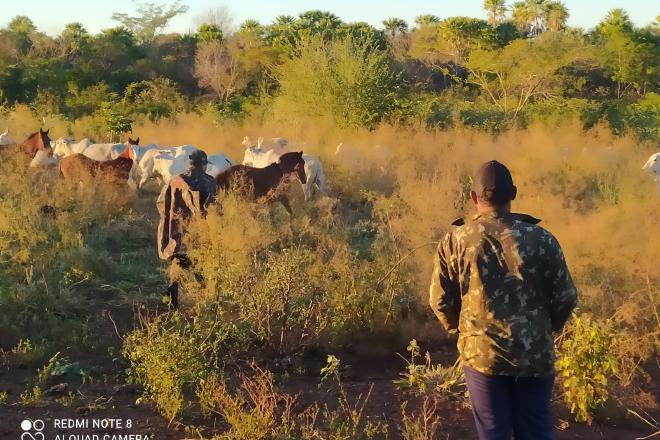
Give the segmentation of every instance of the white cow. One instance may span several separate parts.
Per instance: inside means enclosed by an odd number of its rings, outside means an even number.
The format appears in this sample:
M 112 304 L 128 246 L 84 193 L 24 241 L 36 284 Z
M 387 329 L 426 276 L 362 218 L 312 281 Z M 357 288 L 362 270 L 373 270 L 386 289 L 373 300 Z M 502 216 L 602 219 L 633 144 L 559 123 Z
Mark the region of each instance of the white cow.
M 243 147 L 247 148 L 255 146 L 264 150 L 273 150 L 280 155 L 289 152 L 289 143 L 287 139 L 282 137 L 277 137 L 266 139 L 262 137 L 258 138 L 256 143 L 246 135 L 241 143 Z
M 0 147 L 5 146 L 12 144 L 13 144 L 13 140 L 11 136 L 8 131 L 8 127 L 4 132 L 0 134 Z
M 313 194 L 314 188 L 317 187 L 322 194 L 328 193 L 322 163 L 317 157 L 303 153 L 302 157 L 305 163 L 306 184 L 302 184 L 305 201 L 310 200 Z M 245 152 L 243 164 L 258 168 L 263 168 L 275 162 L 279 159 L 280 154 L 272 150 L 265 151 L 258 147 L 248 147 Z
M 659 193 L 660 191 L 660 151 L 650 156 L 645 164 L 642 169 L 652 175 L 657 184 Z
M 246 165 L 258 168 L 263 168 L 269 165 L 278 161 L 280 154 L 272 150 L 265 151 L 259 147 L 251 146 L 246 149 L 244 154 L 243 165 Z
M 226 155 L 221 153 L 219 153 L 208 156 L 208 164 L 205 172 L 215 178 L 222 172 L 234 165 L 233 161 Z
M 55 157 L 51 156 L 46 152 L 42 149 L 38 149 L 34 157 L 28 166 L 32 168 L 43 167 L 53 167 L 59 165 L 59 160 Z
M 126 148 L 128 144 L 115 144 L 108 143 L 104 144 L 91 144 L 84 150 L 82 154 L 94 160 L 99 161 L 108 161 L 113 159 L 119 156 Z
M 90 139 L 86 138 L 76 143 L 74 143 L 72 138 L 68 137 L 64 138 L 60 138 L 53 142 L 53 154 L 55 157 L 62 158 L 68 156 L 72 154 L 82 154 L 86 148 L 93 144 Z
M 165 184 L 163 173 L 169 174 L 170 163 L 167 161 L 176 158 L 178 151 L 180 156 L 185 152 L 192 152 L 196 148 L 191 146 L 171 147 L 159 147 L 157 146 L 145 152 L 138 163 L 138 170 L 136 179 L 139 189 L 151 179 L 161 179 L 161 184 Z

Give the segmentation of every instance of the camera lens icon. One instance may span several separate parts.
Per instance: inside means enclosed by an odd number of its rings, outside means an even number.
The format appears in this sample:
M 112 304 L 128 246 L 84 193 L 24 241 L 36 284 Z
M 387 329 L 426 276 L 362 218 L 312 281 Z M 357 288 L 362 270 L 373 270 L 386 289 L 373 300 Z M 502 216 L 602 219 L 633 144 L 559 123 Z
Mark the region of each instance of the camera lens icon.
M 29 431 L 33 429 L 37 431 L 42 431 L 44 428 L 44 423 L 42 420 L 36 419 L 38 420 L 32 420 L 26 419 L 21 422 L 20 426 L 23 431 Z

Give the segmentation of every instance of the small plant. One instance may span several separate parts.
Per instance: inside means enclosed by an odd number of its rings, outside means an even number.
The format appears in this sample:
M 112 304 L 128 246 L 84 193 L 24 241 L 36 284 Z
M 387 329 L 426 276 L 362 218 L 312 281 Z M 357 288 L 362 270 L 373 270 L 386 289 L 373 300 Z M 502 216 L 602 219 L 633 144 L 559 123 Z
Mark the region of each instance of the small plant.
M 66 407 L 70 407 L 74 405 L 73 404 L 75 400 L 75 394 L 76 393 L 70 392 L 65 395 L 56 399 L 58 403 Z
M 609 328 L 609 322 L 601 322 L 594 320 L 587 314 L 574 317 L 573 321 L 564 332 L 564 338 L 556 365 L 562 379 L 562 386 L 564 393 L 564 400 L 577 421 L 585 421 L 591 424 L 593 410 L 604 403 L 608 397 L 608 376 L 617 373 L 617 361 L 610 351 L 612 344 Z
M 63 278 L 63 284 L 67 287 L 71 287 L 80 284 L 84 283 L 94 278 L 94 274 L 74 267 L 64 273 Z
M 401 432 L 403 440 L 434 440 L 438 438 L 438 430 L 440 426 L 440 421 L 437 414 L 437 403 L 431 401 L 428 396 L 424 398 L 422 406 L 419 411 L 411 414 L 407 410 L 407 402 L 402 403 L 402 423 Z
M 68 358 L 64 356 L 60 356 L 60 352 L 57 352 L 42 369 L 38 370 L 38 383 L 42 384 L 50 377 L 60 377 L 58 376 L 72 377 L 79 376 L 83 384 L 87 383 L 91 383 L 91 376 L 87 371 L 81 368 L 78 362 L 70 362 Z
M 400 355 L 407 363 L 405 372 L 400 374 L 401 378 L 395 381 L 395 384 L 403 388 L 416 388 L 421 395 L 427 391 L 427 382 L 425 379 L 425 375 L 428 369 L 431 365 L 430 355 L 427 351 L 425 355 L 425 364 L 417 364 L 417 360 L 420 356 L 420 348 L 416 340 L 412 339 L 407 347 L 407 350 L 410 354 L 410 360 Z
M 5 404 L 8 398 L 8 393 L 4 391 L 3 391 L 1 392 L 0 393 L 0 404 Z
M 277 391 L 272 373 L 259 367 L 255 364 L 251 364 L 249 373 L 239 373 L 239 388 L 232 392 L 224 381 L 217 377 L 213 376 L 198 385 L 197 393 L 203 412 L 207 415 L 214 413 L 222 416 L 229 426 L 229 431 L 223 434 L 221 438 L 229 440 L 264 440 L 274 438 L 291 438 L 291 432 L 294 427 L 293 415 L 292 411 L 295 401 L 294 397 Z
M 334 378 L 338 379 L 340 377 L 340 373 L 341 363 L 340 359 L 333 355 L 328 355 L 327 359 L 326 364 L 320 371 L 321 375 L 321 380 L 322 382 L 330 378 Z
M 20 394 L 20 401 L 23 406 L 28 406 L 38 404 L 40 401 L 42 396 L 42 392 L 41 388 L 36 384 L 31 390 L 26 390 Z
M 441 365 L 433 365 L 430 357 L 430 353 L 426 352 L 424 358 L 424 364 L 417 363 L 420 356 L 421 350 L 416 340 L 413 339 L 408 345 L 407 350 L 410 354 L 409 360 L 401 356 L 407 363 L 405 372 L 400 374 L 401 378 L 394 381 L 395 385 L 404 390 L 411 390 L 419 395 L 423 395 L 430 389 L 440 394 L 446 394 L 456 396 L 464 395 L 465 385 L 465 381 L 461 364 L 459 359 L 451 366 L 445 367 Z

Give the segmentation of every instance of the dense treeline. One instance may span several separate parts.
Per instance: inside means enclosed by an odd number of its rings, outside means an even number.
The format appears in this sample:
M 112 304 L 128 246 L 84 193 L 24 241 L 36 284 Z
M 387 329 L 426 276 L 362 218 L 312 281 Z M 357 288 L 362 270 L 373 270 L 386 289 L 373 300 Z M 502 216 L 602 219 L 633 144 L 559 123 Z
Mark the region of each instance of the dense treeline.
M 524 0 L 507 7 L 503 0 L 485 0 L 486 18 L 418 16 L 413 26 L 395 17 L 384 21 L 382 30 L 365 23 L 346 23 L 330 12 L 308 11 L 296 17 L 280 16 L 268 25 L 249 19 L 233 30 L 212 15 L 192 34 L 160 33 L 170 19 L 188 9 L 178 3 L 169 6 L 141 5 L 137 17 L 116 13 L 112 18 L 122 24 L 91 35 L 81 23 L 69 23 L 56 38 L 38 31 L 29 17 L 16 16 L 0 34 L 0 102 L 6 109 L 18 103 L 29 104 L 37 116 L 61 115 L 68 120 L 88 118 L 98 134 L 119 134 L 130 131 L 132 121 L 142 118 L 158 119 L 184 111 L 210 112 L 218 119 L 240 119 L 260 108 L 273 117 L 310 116 L 329 117 L 342 127 L 373 127 L 383 121 L 440 128 L 459 123 L 495 131 L 514 124 L 524 126 L 537 120 L 580 119 L 586 128 L 605 120 L 616 133 L 631 131 L 645 139 L 657 139 L 660 122 L 660 25 L 658 20 L 644 28 L 635 27 L 623 9 L 611 10 L 593 30 L 567 28 L 568 10 L 559 0 Z

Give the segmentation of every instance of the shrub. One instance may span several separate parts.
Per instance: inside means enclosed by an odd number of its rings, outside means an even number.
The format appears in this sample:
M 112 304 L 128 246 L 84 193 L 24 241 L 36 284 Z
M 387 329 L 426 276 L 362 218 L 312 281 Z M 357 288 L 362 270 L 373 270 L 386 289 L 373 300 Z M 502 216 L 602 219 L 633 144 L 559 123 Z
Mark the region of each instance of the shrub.
M 628 105 L 625 110 L 623 117 L 626 127 L 637 135 L 641 140 L 658 141 L 660 138 L 660 95 L 652 92 L 646 95 L 644 99 L 637 103 Z
M 276 114 L 282 116 L 290 115 L 299 117 L 312 115 L 332 118 L 341 127 L 374 127 L 380 122 L 388 119 L 396 109 L 399 96 L 403 86 L 399 75 L 395 72 L 386 52 L 379 49 L 372 42 L 347 38 L 325 42 L 319 38 L 313 38 L 301 43 L 298 47 L 296 56 L 287 60 L 275 70 L 281 88 L 274 103 Z
M 146 317 L 142 320 L 142 326 L 127 335 L 124 342 L 123 353 L 131 363 L 129 378 L 145 386 L 144 397 L 153 401 L 160 412 L 170 420 L 174 419 L 186 405 L 184 386 L 194 383 L 206 376 L 206 371 L 211 371 L 219 365 L 222 345 L 227 336 L 226 329 L 218 328 L 218 324 L 207 327 L 205 322 L 186 319 L 178 313 L 162 315 L 150 319 Z
M 460 110 L 459 113 L 461 123 L 466 126 L 480 129 L 496 133 L 508 128 L 510 122 L 507 118 L 507 114 L 494 106 L 488 105 L 481 105 L 471 104 Z
M 600 406 L 608 399 L 608 376 L 617 372 L 617 362 L 611 351 L 612 341 L 610 322 L 600 322 L 591 318 L 587 313 L 575 317 L 564 332 L 559 356 L 557 362 L 557 368 L 561 378 L 564 400 L 577 421 L 586 421 L 591 423 L 593 410 Z
M 237 318 L 236 323 L 260 345 L 280 354 L 296 352 L 324 341 L 334 344 L 342 343 L 358 334 L 368 337 L 396 330 L 397 310 L 405 306 L 407 292 L 397 270 L 390 270 L 394 259 L 387 234 L 379 230 L 363 255 L 356 254 L 341 227 L 310 223 L 305 220 L 284 224 L 272 223 L 264 207 L 249 204 L 229 195 L 223 199 L 222 212 L 210 212 L 204 222 L 192 223 L 189 238 L 194 271 L 201 277 L 189 277 L 183 286 L 201 307 L 209 301 L 218 301 Z M 369 256 L 371 265 L 360 264 L 361 259 Z

